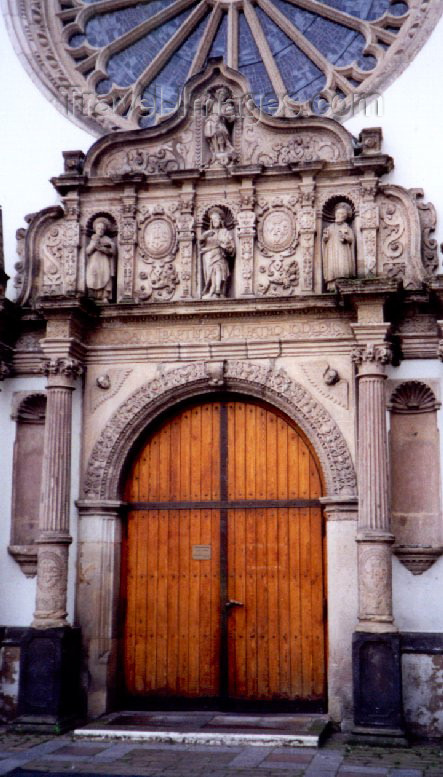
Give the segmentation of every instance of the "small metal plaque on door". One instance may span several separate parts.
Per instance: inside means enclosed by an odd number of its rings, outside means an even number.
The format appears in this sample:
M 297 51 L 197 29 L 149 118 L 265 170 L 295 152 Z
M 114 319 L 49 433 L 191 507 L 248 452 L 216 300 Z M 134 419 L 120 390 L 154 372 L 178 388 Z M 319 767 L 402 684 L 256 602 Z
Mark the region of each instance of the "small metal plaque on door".
M 211 545 L 192 545 L 192 560 L 211 560 Z

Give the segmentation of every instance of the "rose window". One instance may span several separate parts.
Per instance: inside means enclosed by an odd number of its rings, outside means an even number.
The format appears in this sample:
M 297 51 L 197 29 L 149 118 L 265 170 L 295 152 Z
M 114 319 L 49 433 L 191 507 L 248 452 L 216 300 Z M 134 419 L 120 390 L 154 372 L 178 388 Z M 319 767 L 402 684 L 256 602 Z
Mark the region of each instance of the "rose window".
M 35 74 L 54 95 L 73 119 L 97 131 L 153 125 L 159 116 L 175 110 L 185 81 L 204 68 L 211 58 L 220 58 L 247 78 L 255 102 L 266 112 L 284 116 L 311 113 L 340 117 L 349 114 L 354 102 L 373 98 L 404 68 L 431 30 L 442 10 L 439 0 L 276 0 L 82 0 L 42 0 L 24 4 L 16 0 L 8 0 L 9 26 L 17 36 L 19 26 L 35 38 L 34 57 L 27 50 L 25 55 Z

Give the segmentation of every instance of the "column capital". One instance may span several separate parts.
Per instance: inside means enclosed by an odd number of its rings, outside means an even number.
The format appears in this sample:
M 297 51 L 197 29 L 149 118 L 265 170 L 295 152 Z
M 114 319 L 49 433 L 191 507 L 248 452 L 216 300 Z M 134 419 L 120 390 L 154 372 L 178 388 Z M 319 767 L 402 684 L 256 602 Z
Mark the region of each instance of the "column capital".
M 83 374 L 83 367 L 78 360 L 70 357 L 60 356 L 62 357 L 53 357 L 44 361 L 40 370 L 48 377 L 48 387 L 54 386 L 63 386 L 67 388 L 72 388 L 75 380 Z
M 366 344 L 361 344 L 357 346 L 352 350 L 351 355 L 352 360 L 359 368 L 359 376 L 369 373 L 377 372 L 383 374 L 385 365 L 392 363 L 392 348 L 389 342 L 375 343 L 371 342 Z

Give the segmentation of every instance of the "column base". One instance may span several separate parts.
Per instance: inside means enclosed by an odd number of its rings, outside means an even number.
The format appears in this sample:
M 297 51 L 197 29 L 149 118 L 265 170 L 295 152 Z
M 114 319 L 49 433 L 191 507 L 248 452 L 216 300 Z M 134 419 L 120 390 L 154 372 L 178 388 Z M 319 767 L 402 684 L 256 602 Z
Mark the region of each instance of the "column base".
M 380 743 L 384 736 L 397 742 L 403 737 L 401 744 L 405 744 L 403 724 L 400 637 L 398 633 L 373 633 L 355 632 L 353 636 L 352 654 L 353 662 L 354 728 L 355 736 L 366 737 L 366 743 Z
M 82 717 L 83 708 L 80 683 L 81 638 L 80 629 L 67 626 L 59 628 L 39 629 L 32 628 L 27 629 L 21 641 L 20 669 L 18 703 L 18 716 L 13 724 L 15 730 L 59 734 L 74 726 Z

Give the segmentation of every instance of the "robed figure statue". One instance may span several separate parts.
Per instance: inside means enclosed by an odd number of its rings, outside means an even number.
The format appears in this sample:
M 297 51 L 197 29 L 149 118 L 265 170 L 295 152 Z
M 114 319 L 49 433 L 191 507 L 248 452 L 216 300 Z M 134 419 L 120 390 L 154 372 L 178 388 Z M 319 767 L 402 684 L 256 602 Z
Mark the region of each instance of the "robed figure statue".
M 86 276 L 86 283 L 89 295 L 98 300 L 107 301 L 111 301 L 113 280 L 116 272 L 116 257 L 117 251 L 114 239 L 105 234 L 110 228 L 110 223 L 108 219 L 104 217 L 99 217 L 94 220 L 93 227 L 93 234 L 86 248 L 87 259 Z
M 349 222 L 352 220 L 352 208 L 348 203 L 342 202 L 335 207 L 335 221 L 323 230 L 323 273 L 328 291 L 334 290 L 336 279 L 355 277 L 355 238 L 353 229 Z
M 202 260 L 202 264 L 204 284 L 202 297 L 227 297 L 227 286 L 230 275 L 229 259 L 235 256 L 235 243 L 232 231 L 225 228 L 225 216 L 221 208 L 213 208 L 209 214 L 209 228 L 202 233 L 200 240 L 200 253 Z

